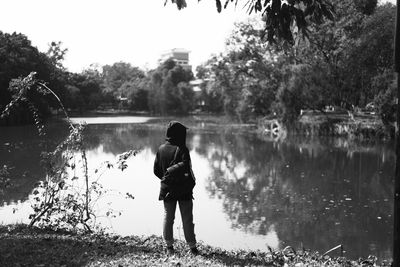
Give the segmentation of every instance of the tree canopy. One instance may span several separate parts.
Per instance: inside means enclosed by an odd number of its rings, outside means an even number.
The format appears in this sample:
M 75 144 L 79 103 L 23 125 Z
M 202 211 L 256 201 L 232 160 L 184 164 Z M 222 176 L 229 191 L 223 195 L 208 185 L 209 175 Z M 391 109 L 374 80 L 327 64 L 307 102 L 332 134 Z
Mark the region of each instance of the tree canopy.
M 205 80 L 203 88 L 205 101 L 210 101 L 211 92 L 218 92 L 222 97 L 213 98 L 223 106 L 225 113 L 241 120 L 253 119 L 257 117 L 274 114 L 292 121 L 297 119 L 301 109 L 310 109 L 323 110 L 325 106 L 335 106 L 355 111 L 373 101 L 384 122 L 393 121 L 394 116 L 386 113 L 393 113 L 394 97 L 394 72 L 391 59 L 393 52 L 393 26 L 395 15 L 395 7 L 390 4 L 375 6 L 367 11 L 357 6 L 355 1 L 332 1 L 336 12 L 334 21 L 327 20 L 322 23 L 310 26 L 307 39 L 301 40 L 292 46 L 282 46 L 282 43 L 269 43 L 262 39 L 262 31 L 255 22 L 237 24 L 232 36 L 228 39 L 226 52 L 214 57 L 198 68 L 198 78 Z
M 217 12 L 220 12 L 232 5 L 238 7 L 246 8 L 248 13 L 256 12 L 260 13 L 263 18 L 264 24 L 263 36 L 265 35 L 270 43 L 279 40 L 285 40 L 292 44 L 294 43 L 295 37 L 296 34 L 300 33 L 307 36 L 308 32 L 308 28 L 310 24 L 316 23 L 321 24 L 325 19 L 334 20 L 334 9 L 332 4 L 327 0 L 290 0 L 286 1 L 278 0 L 247 0 L 243 1 L 237 0 L 227 0 L 223 1 L 219 0 L 215 0 Z M 181 9 L 187 6 L 186 0 L 171 0 L 172 3 L 176 4 L 177 8 Z M 369 0 L 358 0 L 359 6 L 364 9 L 369 10 L 373 4 L 367 4 Z M 376 3 L 376 0 L 371 1 Z

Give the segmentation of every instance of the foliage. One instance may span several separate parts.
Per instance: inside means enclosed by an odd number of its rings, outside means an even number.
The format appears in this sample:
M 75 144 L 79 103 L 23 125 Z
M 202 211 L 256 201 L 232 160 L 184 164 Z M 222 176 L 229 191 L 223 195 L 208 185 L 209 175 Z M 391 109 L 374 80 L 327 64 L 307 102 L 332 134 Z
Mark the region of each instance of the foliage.
M 376 106 L 374 111 L 377 110 L 380 116 L 382 121 L 385 125 L 392 124 L 396 121 L 396 110 L 397 102 L 396 104 L 397 94 L 396 90 L 397 88 L 397 82 L 394 77 L 394 73 L 391 71 L 386 71 L 379 75 L 375 76 L 373 82 L 372 82 L 378 93 L 375 97 L 374 102 Z
M 0 251 L 2 256 L 0 262 L 1 266 L 17 265 L 58 265 L 117 266 L 249 266 L 369 266 L 376 266 L 376 258 L 372 256 L 365 259 L 360 259 L 356 261 L 351 261 L 341 257 L 336 258 L 314 252 L 304 251 L 294 251 L 291 247 L 287 247 L 282 250 L 257 251 L 239 250 L 225 250 L 200 243 L 199 248 L 201 255 L 195 257 L 186 252 L 186 244 L 180 240 L 175 243 L 177 252 L 173 255 L 164 254 L 164 243 L 161 237 L 152 236 L 148 237 L 141 237 L 133 236 L 127 237 L 102 235 L 83 236 L 68 232 L 46 230 L 34 228 L 30 229 L 22 225 L 17 227 L 0 227 Z M 389 262 L 384 262 L 379 266 L 389 266 Z
M 42 163 L 46 172 L 46 178 L 35 187 L 33 191 L 32 207 L 33 211 L 29 218 L 31 219 L 30 226 L 37 224 L 42 227 L 81 229 L 91 232 L 96 223 L 95 205 L 99 198 L 106 193 L 98 181 L 105 169 L 112 168 L 114 165 L 123 171 L 127 166 L 126 160 L 130 157 L 136 155 L 137 151 L 131 150 L 120 155 L 116 163 L 106 162 L 103 165 L 103 169 L 96 169 L 94 174 L 98 175 L 96 179 L 89 178 L 89 172 L 85 149 L 84 134 L 83 136 L 84 125 L 73 125 L 62 103 L 57 95 L 46 85 L 35 78 L 35 73 L 32 73 L 25 78 L 13 80 L 10 86 L 12 91 L 14 91 L 15 98 L 10 102 L 0 114 L 1 117 L 6 117 L 11 115 L 14 108 L 21 103 L 25 103 L 30 109 L 40 135 L 44 135 L 44 125 L 34 103 L 31 99 L 31 95 L 35 92 L 38 96 L 51 94 L 58 102 L 61 108 L 64 112 L 69 122 L 69 136 L 57 146 L 53 152 L 42 152 Z M 3 167 L 1 174 L 1 180 L 7 185 L 8 177 L 7 167 Z M 79 165 L 82 171 L 76 175 L 76 169 Z M 108 211 L 106 216 L 113 216 L 112 211 Z
M 119 155 L 116 162 L 104 162 L 99 168 L 94 171 L 93 177 L 88 174 L 87 160 L 83 144 L 82 125 L 78 125 L 71 133 L 67 140 L 58 147 L 51 153 L 47 153 L 43 155 L 43 162 L 47 175 L 46 180 L 38 183 L 33 192 L 33 199 L 32 203 L 33 211 L 29 218 L 31 219 L 30 225 L 36 225 L 40 227 L 47 227 L 55 229 L 61 229 L 82 230 L 91 232 L 99 227 L 96 223 L 96 219 L 99 214 L 96 208 L 98 200 L 110 192 L 103 188 L 99 180 L 105 171 L 115 166 L 122 171 L 127 168 L 126 160 L 131 156 L 136 155 L 137 151 L 131 150 Z M 114 217 L 121 212 L 109 208 L 105 214 L 108 217 Z M 77 174 L 79 165 L 82 170 Z
M 150 111 L 157 114 L 186 114 L 193 109 L 194 95 L 189 83 L 193 78 L 193 74 L 191 70 L 186 69 L 179 65 L 174 62 L 174 60 L 170 59 L 164 62 L 156 69 L 150 72 L 149 91 L 148 99 Z
M 6 165 L 2 165 L 4 166 L 0 167 L 0 196 L 3 195 L 5 189 L 6 189 L 12 186 L 10 174 L 10 167 Z
M 241 121 L 248 121 L 271 112 L 271 106 L 275 99 L 275 95 L 278 89 L 281 74 L 278 67 L 280 63 L 276 61 L 274 51 L 271 46 L 266 45 L 261 38 L 261 33 L 257 26 L 252 24 L 241 23 L 236 25 L 236 29 L 232 35 L 227 41 L 228 52 L 224 55 L 218 57 L 214 57 L 199 68 L 198 78 L 202 78 L 205 82 L 203 86 L 203 97 L 206 101 L 206 106 L 213 106 L 208 101 L 220 102 L 226 114 Z M 208 96 L 214 96 L 212 99 Z
M 203 80 L 199 92 L 193 92 L 190 82 L 193 78 L 192 72 L 181 67 L 171 60 L 146 73 L 129 63 L 119 62 L 104 66 L 94 66 L 80 73 L 70 73 L 61 65 L 67 49 L 63 48 L 61 42 L 51 42 L 46 54 L 39 52 L 23 34 L 0 34 L 0 68 L 5 71 L 0 72 L 0 106 L 4 106 L 11 101 L 17 91 L 8 90 L 10 80 L 26 75 L 35 70 L 39 79 L 48 81 L 49 85 L 68 109 L 79 111 L 98 109 L 119 108 L 163 114 L 186 114 L 196 110 L 223 113 L 242 122 L 253 121 L 262 116 L 276 115 L 287 120 L 296 119 L 300 109 L 322 109 L 324 105 L 344 108 L 354 112 L 376 100 L 377 109 L 391 114 L 391 109 L 384 105 L 384 92 L 390 92 L 388 83 L 383 83 L 380 77 L 393 75 L 392 61 L 393 47 L 393 28 L 395 9 L 392 4 L 377 5 L 377 1 L 359 0 L 333 1 L 329 4 L 326 0 L 312 1 L 266 1 L 252 0 L 247 2 L 248 12 L 259 12 L 266 19 L 237 24 L 234 31 L 227 41 L 226 51 L 198 67 L 197 77 Z M 38 114 L 44 119 L 52 112 L 59 111 L 58 102 L 52 97 L 37 97 L 32 94 L 30 98 L 35 101 Z M 33 123 L 28 114 L 30 107 L 20 103 L 10 118 L 0 124 Z M 221 8 L 242 2 L 236 1 L 215 2 Z M 185 7 L 186 1 L 172 1 L 180 8 Z M 301 25 L 294 26 L 288 30 L 288 23 L 295 21 Z M 307 28 L 307 39 L 291 33 L 305 33 Z M 393 114 L 382 116 L 385 123 L 392 118 Z M 291 92 L 303 97 L 296 100 Z M 278 16 L 283 20 L 274 21 Z M 331 17 L 333 8 L 336 13 Z
M 259 12 L 263 18 L 264 24 L 263 35 L 266 35 L 269 42 L 274 42 L 278 40 L 283 40 L 293 44 L 295 39 L 293 28 L 297 28 L 297 32 L 307 36 L 307 33 L 309 25 L 315 23 L 320 23 L 326 19 L 333 20 L 334 16 L 334 9 L 331 3 L 325 0 L 291 0 L 293 1 L 269 0 L 265 1 L 259 0 L 249 0 L 243 1 L 235 0 L 225 0 L 223 8 L 227 8 L 230 3 L 234 2 L 235 6 L 244 1 L 249 14 L 253 12 Z M 171 0 L 171 2 L 177 5 L 178 9 L 181 9 L 187 6 L 186 1 L 184 0 Z M 222 4 L 221 0 L 215 0 L 218 13 L 222 11 Z M 370 9 L 369 5 L 364 8 L 368 10 Z
M 50 43 L 48 50 L 46 54 L 49 58 L 53 65 L 60 69 L 64 69 L 62 62 L 63 61 L 68 50 L 67 48 L 62 48 L 62 42 L 54 42 L 54 41 Z
M 122 84 L 118 91 L 121 95 L 126 96 L 129 102 L 129 105 L 132 110 L 141 111 L 149 111 L 148 102 L 148 96 L 149 92 L 148 87 L 149 81 L 147 77 L 137 77 L 131 79 L 131 80 Z
M 12 79 L 19 79 L 28 75 L 32 72 L 36 72 L 38 79 L 52 82 L 54 77 L 52 74 L 57 66 L 54 66 L 49 58 L 43 53 L 39 52 L 37 48 L 32 46 L 31 42 L 25 35 L 16 33 L 10 34 L 4 33 L 0 31 L 0 111 L 12 100 L 19 97 L 18 95 L 13 95 L 17 92 L 9 89 L 9 84 Z M 25 113 L 29 113 L 29 107 L 24 106 L 14 106 L 13 118 L 12 120 L 26 123 L 29 118 Z M 38 111 L 42 114 L 43 118 L 48 112 L 48 105 L 41 105 L 37 104 Z M 29 96 L 33 98 L 35 96 L 31 95 Z
M 365 105 L 373 100 L 375 96 L 379 94 L 381 87 L 376 85 L 375 81 L 380 75 L 394 74 L 392 57 L 394 49 L 393 48 L 394 39 L 395 9 L 393 5 L 387 4 L 382 6 L 378 6 L 373 14 L 364 18 L 361 24 L 359 34 L 356 39 L 353 46 L 349 48 L 347 64 L 347 69 L 352 75 L 348 78 L 349 82 L 347 84 L 354 88 L 353 91 L 358 92 L 359 104 Z M 386 91 L 388 88 L 382 89 Z
M 331 2 L 335 9 L 335 19 L 309 25 L 308 39 L 300 39 L 291 47 L 282 42 L 273 44 L 265 42 L 262 35 L 263 29 L 254 21 L 238 24 L 231 36 L 227 41 L 226 52 L 214 57 L 198 68 L 198 78 L 203 78 L 202 97 L 207 106 L 208 96 L 215 95 L 215 99 L 224 107 L 224 113 L 242 121 L 253 120 L 258 117 L 277 115 L 286 122 L 297 120 L 301 110 L 309 109 L 323 112 L 326 106 L 339 107 L 354 112 L 365 109 L 366 105 L 374 101 L 381 114 L 388 113 L 380 117 L 386 122 L 394 118 L 394 103 L 383 104 L 394 96 L 392 86 L 394 71 L 392 66 L 393 42 L 393 27 L 396 9 L 390 4 L 376 6 L 376 1 L 335 1 Z
M 199 86 L 201 90 L 199 95 L 196 98 L 196 102 L 201 104 L 200 109 L 204 111 L 215 113 L 223 113 L 223 94 L 221 88 L 216 85 L 213 80 L 210 79 L 212 74 L 212 69 L 205 66 L 211 66 L 212 62 L 217 60 L 215 56 L 207 61 L 204 65 L 199 65 L 196 70 L 196 74 L 197 78 L 203 81 Z
M 35 71 L 37 79 L 47 81 L 47 83 L 68 109 L 83 111 L 87 109 L 96 109 L 100 107 L 118 107 L 119 99 L 129 96 L 132 110 L 147 110 L 147 90 L 145 80 L 145 74 L 142 70 L 127 63 L 121 62 L 100 67 L 94 65 L 80 73 L 69 73 L 62 64 L 68 50 L 62 46 L 62 42 L 51 42 L 47 52 L 43 53 L 38 50 L 25 35 L 16 33 L 10 34 L 0 32 L 0 109 L 4 108 L 12 99 L 18 97 L 15 90 L 9 90 L 11 80 L 20 79 Z M 14 112 L 4 121 L 0 122 L 7 125 L 32 123 L 29 113 L 29 108 L 24 104 L 14 105 Z M 50 115 L 50 111 L 59 111 L 58 102 L 52 97 L 38 97 L 35 101 L 37 109 L 43 119 Z M 121 87 L 125 83 L 132 83 L 136 86 Z M 138 89 L 136 84 L 143 85 Z M 32 100 L 35 96 L 30 96 Z
M 334 89 L 329 86 L 329 77 L 326 77 L 326 73 L 320 68 L 312 67 L 302 64 L 290 66 L 287 71 L 288 73 L 288 78 L 281 83 L 279 90 L 277 93 L 277 105 L 275 106 L 277 113 L 281 114 L 283 121 L 289 123 L 297 120 L 300 114 L 302 109 L 321 110 L 328 104 L 329 92 Z
M 38 107 L 43 105 L 42 99 L 39 97 L 42 95 L 46 95 L 50 92 L 46 92 L 41 83 L 37 81 L 35 77 L 36 73 L 32 72 L 27 77 L 23 78 L 15 79 L 10 82 L 10 86 L 9 90 L 13 93 L 13 99 L 7 104 L 0 114 L 0 119 L 5 119 L 13 114 L 16 109 L 19 113 L 22 109 L 26 117 L 32 115 L 32 117 L 40 135 L 44 134 L 42 121 L 40 111 Z
M 118 62 L 111 65 L 106 65 L 102 67 L 102 75 L 104 86 L 104 92 L 112 92 L 115 94 L 117 94 L 119 88 L 126 82 L 128 82 L 133 79 L 139 78 L 143 78 L 145 75 L 143 71 L 136 67 L 131 66 L 131 64 L 123 62 Z
M 70 74 L 68 78 L 68 83 L 66 87 L 67 91 L 66 97 L 62 100 L 67 107 L 81 109 L 85 108 L 90 109 L 96 109 L 103 102 L 105 98 L 102 94 L 101 81 L 97 73 L 92 73 L 87 71 L 80 74 Z

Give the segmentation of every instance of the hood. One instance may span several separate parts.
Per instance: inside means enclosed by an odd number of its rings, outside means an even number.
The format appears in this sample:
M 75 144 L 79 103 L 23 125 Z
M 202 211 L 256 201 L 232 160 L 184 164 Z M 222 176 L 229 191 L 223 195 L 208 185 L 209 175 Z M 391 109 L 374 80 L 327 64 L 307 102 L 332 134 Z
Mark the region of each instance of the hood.
M 188 128 L 179 122 L 177 121 L 170 121 L 167 127 L 166 138 L 167 136 L 166 140 L 173 144 L 178 145 L 185 145 L 186 141 L 186 132 Z

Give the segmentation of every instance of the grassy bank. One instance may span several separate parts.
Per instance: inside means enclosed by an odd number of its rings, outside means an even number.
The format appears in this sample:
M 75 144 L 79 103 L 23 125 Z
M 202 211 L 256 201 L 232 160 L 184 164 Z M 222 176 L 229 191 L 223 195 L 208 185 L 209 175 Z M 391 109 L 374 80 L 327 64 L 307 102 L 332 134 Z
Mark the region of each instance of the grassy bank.
M 196 256 L 191 255 L 183 242 L 178 241 L 175 247 L 177 252 L 172 255 L 165 254 L 162 239 L 156 236 L 144 237 L 131 236 L 126 237 L 107 235 L 84 235 L 63 231 L 46 230 L 35 228 L 30 229 L 24 225 L 0 226 L 0 266 L 298 266 L 372 266 L 375 262 L 373 258 L 365 260 L 349 261 L 344 258 L 332 258 L 326 255 L 322 256 L 317 253 L 311 253 L 306 251 L 298 252 L 291 250 L 263 252 L 255 251 L 229 251 L 216 248 L 200 243 L 199 248 L 200 254 Z M 386 262 L 381 266 L 389 266 Z

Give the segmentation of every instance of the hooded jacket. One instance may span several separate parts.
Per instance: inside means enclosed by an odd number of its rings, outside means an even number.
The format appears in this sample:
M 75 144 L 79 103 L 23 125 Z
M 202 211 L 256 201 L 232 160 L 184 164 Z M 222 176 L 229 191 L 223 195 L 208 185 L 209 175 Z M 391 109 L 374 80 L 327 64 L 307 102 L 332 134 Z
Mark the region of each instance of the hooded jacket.
M 186 134 L 187 128 L 182 124 L 176 121 L 172 121 L 167 125 L 166 138 L 166 142 L 160 146 L 156 154 L 153 171 L 156 176 L 161 180 L 167 173 L 173 175 L 187 173 L 191 172 L 191 161 L 189 151 L 186 145 Z M 192 191 L 177 198 L 175 197 L 168 197 L 168 199 L 175 200 L 191 200 L 193 196 L 193 192 Z M 166 187 L 162 184 L 160 189 L 159 200 L 165 200 L 168 195 L 169 191 Z M 178 147 L 179 149 L 176 157 L 176 161 L 172 162 Z M 177 185 L 178 189 L 179 191 L 179 185 Z

